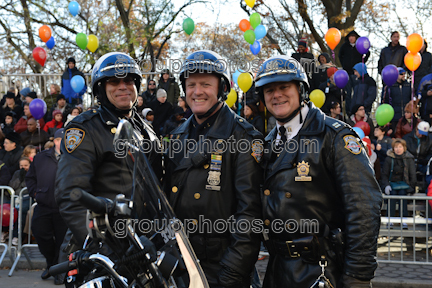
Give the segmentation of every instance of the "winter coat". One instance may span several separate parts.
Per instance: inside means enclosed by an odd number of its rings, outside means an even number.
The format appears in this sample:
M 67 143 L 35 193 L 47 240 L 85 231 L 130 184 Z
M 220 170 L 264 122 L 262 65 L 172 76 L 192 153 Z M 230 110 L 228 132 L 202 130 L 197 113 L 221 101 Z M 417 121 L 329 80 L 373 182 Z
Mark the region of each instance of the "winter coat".
M 152 101 L 156 100 L 156 96 L 157 90 L 156 90 L 152 93 L 151 94 L 150 90 L 146 90 L 142 95 L 144 102 L 144 106 L 148 107 L 148 106 Z
M 364 81 L 361 76 L 360 78 L 354 81 L 354 85 L 353 90 L 354 90 L 350 105 L 351 105 L 348 110 L 351 111 L 353 106 L 360 104 L 364 106 L 367 113 L 371 112 L 373 102 L 375 101 L 377 94 L 377 88 L 375 80 L 371 78 L 368 74 L 364 74 Z
M 378 157 L 380 163 L 382 168 L 384 166 L 384 162 L 387 156 L 387 151 L 392 148 L 391 147 L 392 139 L 388 136 L 384 136 L 382 140 L 375 139 L 374 141 L 370 141 L 375 145 L 375 150 L 374 150 Z M 376 147 L 379 143 L 381 145 L 381 149 L 379 150 L 376 149 Z
M 409 133 L 402 138 L 406 141 L 407 147 L 407 151 L 411 153 L 414 157 L 416 159 L 416 163 L 421 165 L 426 166 L 429 160 L 432 156 L 432 140 L 428 136 L 424 136 L 420 138 L 417 138 L 415 129 Z
M 0 185 L 3 186 L 8 186 L 9 183 L 11 178 L 11 174 L 9 170 L 9 169 L 4 162 L 0 160 Z M 12 187 L 15 191 L 17 193 L 16 189 L 15 189 Z
M 405 80 L 401 83 L 397 82 L 390 87 L 385 86 L 382 90 L 381 98 L 383 103 L 389 104 L 393 107 L 394 111 L 394 116 L 391 122 L 396 122 L 404 116 L 404 110 L 406 105 L 411 99 L 411 84 Z
M 265 133 L 264 128 L 264 122 L 260 115 L 255 115 L 257 116 L 251 116 L 251 117 L 246 119 L 250 124 L 254 126 L 257 130 L 263 134 Z
M 40 135 L 38 129 L 37 129 L 32 133 L 31 133 L 27 130 L 23 132 L 20 134 L 22 142 L 21 143 L 23 147 L 30 145 L 36 146 L 38 149 L 40 144 L 41 150 L 45 149 L 43 148 L 45 144 L 49 139 L 49 136 L 47 132 L 45 132 L 42 128 L 40 131 Z
M 27 116 L 23 115 L 25 116 L 22 116 L 14 127 L 15 132 L 20 133 L 21 133 L 27 130 Z M 40 120 L 39 118 L 40 129 L 43 129 L 45 122 L 43 118 L 41 118 Z M 33 116 L 32 115 L 29 119 L 33 118 Z
M 327 68 L 334 67 L 334 63 L 330 63 L 331 59 L 330 57 L 327 53 L 323 53 L 319 55 L 318 59 L 322 56 L 323 56 L 327 59 L 327 63 L 320 65 L 315 67 L 312 74 L 311 88 L 310 91 L 312 91 L 316 89 L 319 89 L 320 85 L 328 80 L 327 72 Z
M 360 36 L 353 30 L 345 37 L 345 41 L 341 47 L 339 51 L 339 59 L 341 63 L 344 70 L 350 75 L 354 74 L 353 70 L 353 66 L 358 63 L 362 63 L 362 57 L 363 55 L 358 52 L 355 45 L 351 45 L 349 41 L 349 37 L 352 35 L 356 36 L 357 40 Z M 369 50 L 365 57 L 363 62 L 366 63 L 370 55 L 370 51 Z
M 369 135 L 365 135 L 365 136 L 369 136 L 370 140 L 375 140 L 376 137 L 374 135 L 374 127 L 372 119 L 366 114 L 364 118 L 361 120 L 360 121 L 363 121 L 370 125 L 370 131 Z M 355 125 L 358 121 L 356 121 L 355 116 L 354 114 L 347 118 L 345 122 L 351 126 L 351 127 L 355 127 Z
M 48 133 L 49 137 L 54 137 L 55 132 L 59 129 L 63 127 L 63 123 L 62 121 L 58 122 L 54 119 L 50 121 L 45 125 L 43 130 Z
M 417 125 L 420 121 L 417 117 L 411 118 L 414 119 L 414 123 L 408 122 L 405 117 L 400 118 L 397 124 L 395 134 L 395 138 L 402 138 L 406 135 L 408 134 L 417 127 Z
M 426 121 L 430 124 L 432 123 L 432 117 L 430 116 L 432 113 L 432 96 L 428 96 L 427 93 L 430 90 L 432 90 L 432 84 L 429 85 L 425 86 L 424 86 L 423 90 L 420 92 L 422 92 L 422 96 L 420 102 L 420 111 L 419 109 L 421 119 L 425 120 Z
M 178 121 L 176 121 L 176 119 L 175 115 L 172 115 L 165 123 L 163 128 L 162 135 L 163 137 L 167 136 L 169 137 L 172 131 L 182 124 L 186 119 L 184 117 L 182 120 Z
M 414 88 L 416 91 L 423 77 L 431 73 L 432 73 L 432 56 L 430 52 L 429 52 L 425 49 L 424 53 L 420 53 L 421 57 L 421 62 L 419 67 L 416 71 L 415 69 L 414 82 Z
M 326 82 L 322 83 L 319 87 L 319 89 L 323 91 L 325 94 L 325 102 L 323 106 L 321 108 L 322 111 L 328 115 L 330 115 L 330 111 L 331 105 L 332 102 L 336 102 L 340 104 L 342 108 L 342 101 L 345 100 L 345 91 L 341 92 L 341 89 L 336 86 L 328 80 Z
M 154 129 L 154 131 L 158 136 L 161 135 L 163 127 L 165 123 L 171 116 L 173 112 L 173 106 L 167 101 L 163 102 L 165 103 L 161 103 L 157 100 L 155 100 L 149 104 L 149 109 L 150 107 L 153 111 L 154 115 L 154 120 L 152 124 Z
M 13 109 L 9 108 L 9 106 L 6 106 L 6 108 L 1 107 L 0 110 L 0 123 L 4 123 L 5 121 L 6 113 L 9 112 L 14 112 L 15 114 L 15 119 L 20 119 L 22 116 L 23 112 L 23 108 L 20 106 L 16 104 L 15 105 Z
M 23 168 L 16 171 L 15 172 L 9 182 L 8 186 L 9 186 L 13 189 L 17 195 L 23 188 L 27 187 L 25 180 L 26 172 L 23 174 L 23 178 L 21 180 L 21 173 L 23 173 L 22 170 L 26 171 Z
M 85 93 L 87 89 L 87 85 L 84 85 L 83 89 L 78 93 L 77 93 L 72 89 L 70 81 L 75 76 L 77 75 L 82 76 L 85 82 L 85 78 L 84 74 L 75 67 L 72 69 L 67 68 L 63 74 L 62 77 L 62 83 L 61 94 L 65 95 L 67 103 L 72 103 L 72 99 L 78 99 L 82 100 L 81 96 Z
M 62 113 L 62 118 L 64 122 L 64 119 L 67 119 L 67 117 L 71 112 L 73 108 L 69 103 L 66 103 L 66 105 Z M 53 120 L 53 119 L 52 115 L 54 110 L 60 110 L 62 109 L 58 108 L 58 104 L 56 102 L 50 110 L 49 113 L 46 114 L 46 122 Z
M 19 159 L 20 159 L 23 152 L 23 148 L 22 147 L 17 145 L 17 146 L 14 150 L 10 151 L 3 150 L 5 149 L 0 150 L 0 160 L 3 161 L 8 168 L 9 172 L 12 174 L 17 170 L 19 170 Z
M 180 97 L 180 89 L 174 77 L 170 77 L 167 82 L 167 83 L 162 80 L 159 83 L 158 89 L 162 89 L 166 90 L 167 96 L 167 102 L 168 102 L 173 106 L 177 106 L 179 95 Z M 156 99 L 152 101 L 157 101 Z M 157 115 L 155 112 L 155 116 Z M 168 87 L 168 89 L 165 88 Z
M 414 156 L 408 151 L 404 152 L 401 156 L 396 155 L 391 148 L 387 153 L 387 157 L 384 164 L 382 171 L 382 180 L 383 188 L 390 185 L 389 181 L 394 182 L 403 181 L 408 184 L 410 188 L 408 192 L 413 192 L 417 183 Z M 393 171 L 391 174 L 391 167 L 393 161 Z M 392 177 L 390 180 L 390 173 Z
M 385 66 L 389 64 L 393 64 L 397 67 L 402 67 L 406 68 L 404 63 L 404 59 L 405 55 L 408 51 L 406 47 L 399 44 L 393 47 L 391 42 L 390 42 L 387 47 L 386 47 L 381 50 L 380 57 L 378 63 L 378 72 L 380 75 L 382 71 Z

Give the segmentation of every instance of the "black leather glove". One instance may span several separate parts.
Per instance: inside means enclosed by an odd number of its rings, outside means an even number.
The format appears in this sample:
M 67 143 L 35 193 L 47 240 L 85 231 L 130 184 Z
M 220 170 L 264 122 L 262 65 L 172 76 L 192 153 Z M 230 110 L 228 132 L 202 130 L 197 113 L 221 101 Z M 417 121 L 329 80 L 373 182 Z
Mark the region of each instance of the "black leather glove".
M 245 280 L 242 275 L 237 272 L 229 267 L 225 266 L 223 266 L 223 267 L 218 273 L 218 277 L 219 275 L 218 281 L 220 285 L 226 288 L 232 288 L 247 287 L 250 285 L 246 285 Z
M 367 280 L 368 281 L 361 280 L 351 277 L 347 275 L 343 275 L 343 279 L 342 279 L 344 286 L 342 287 L 359 288 L 371 288 L 372 286 L 371 281 Z
M 26 179 L 25 178 L 27 171 L 23 168 L 21 168 L 20 171 L 19 178 L 20 182 L 22 182 Z

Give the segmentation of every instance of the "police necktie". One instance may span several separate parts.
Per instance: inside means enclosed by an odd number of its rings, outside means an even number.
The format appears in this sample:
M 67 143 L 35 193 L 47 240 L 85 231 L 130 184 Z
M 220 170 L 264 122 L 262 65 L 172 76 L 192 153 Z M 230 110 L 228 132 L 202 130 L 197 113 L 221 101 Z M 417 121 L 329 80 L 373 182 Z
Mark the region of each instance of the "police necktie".
M 284 145 L 287 141 L 286 132 L 286 128 L 284 126 L 280 126 L 279 129 L 280 134 L 281 138 L 280 141 L 281 139 L 281 145 Z

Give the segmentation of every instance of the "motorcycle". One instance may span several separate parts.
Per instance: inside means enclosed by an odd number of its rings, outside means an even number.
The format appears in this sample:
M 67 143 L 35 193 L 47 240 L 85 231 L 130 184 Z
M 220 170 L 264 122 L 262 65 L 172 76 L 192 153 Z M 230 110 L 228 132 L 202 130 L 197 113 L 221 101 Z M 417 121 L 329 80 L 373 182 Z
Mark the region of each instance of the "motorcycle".
M 49 274 L 54 275 L 68 273 L 66 280 L 68 284 L 78 288 L 103 287 L 143 287 L 184 288 L 188 287 L 205 288 L 209 287 L 203 271 L 187 237 L 181 221 L 177 219 L 162 190 L 159 182 L 143 150 L 144 139 L 137 132 L 127 120 L 121 120 L 117 128 L 113 144 L 118 152 L 118 157 L 125 157 L 133 177 L 131 198 L 127 198 L 122 194 L 118 194 L 114 200 L 94 196 L 78 188 L 71 191 L 70 197 L 72 201 L 77 201 L 87 209 L 87 226 L 88 234 L 81 250 L 69 254 L 69 261 L 58 264 L 49 268 Z M 143 207 L 135 207 L 136 199 L 145 199 Z M 147 229 L 141 229 L 145 225 Z

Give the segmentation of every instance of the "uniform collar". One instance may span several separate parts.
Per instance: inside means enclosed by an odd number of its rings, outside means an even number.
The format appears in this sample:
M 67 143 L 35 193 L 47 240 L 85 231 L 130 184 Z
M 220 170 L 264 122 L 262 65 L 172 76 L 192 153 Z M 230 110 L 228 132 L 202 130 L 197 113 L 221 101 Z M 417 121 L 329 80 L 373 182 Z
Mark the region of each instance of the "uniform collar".
M 286 135 L 288 139 L 292 139 L 298 133 L 302 126 L 303 126 L 304 122 L 300 123 L 300 114 L 301 112 L 302 118 L 302 119 L 306 119 L 307 115 L 309 111 L 309 108 L 306 104 L 300 111 L 300 113 L 288 122 L 283 125 L 286 129 L 288 135 Z M 280 130 L 279 129 L 282 125 L 279 124 L 279 122 L 276 122 L 276 127 L 278 132 Z

